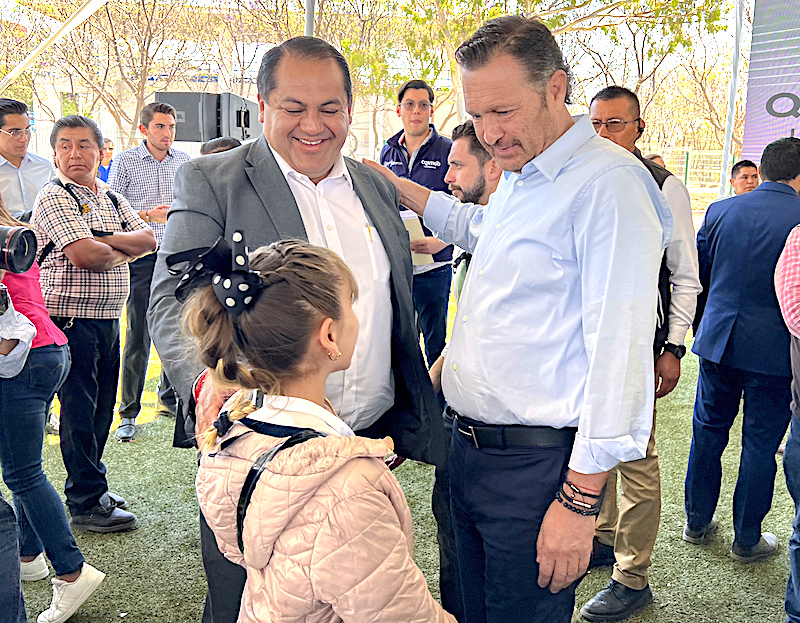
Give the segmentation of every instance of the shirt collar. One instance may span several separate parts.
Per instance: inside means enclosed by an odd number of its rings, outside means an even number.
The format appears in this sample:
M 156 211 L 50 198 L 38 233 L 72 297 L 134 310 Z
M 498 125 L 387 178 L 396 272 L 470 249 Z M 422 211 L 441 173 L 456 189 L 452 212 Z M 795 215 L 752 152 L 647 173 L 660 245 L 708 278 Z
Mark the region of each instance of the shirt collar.
M 84 188 L 90 192 L 94 192 L 86 186 L 80 184 L 68 177 L 61 171 L 58 169 L 56 169 L 56 174 L 63 184 L 67 184 L 68 183 L 77 187 Z M 96 177 L 95 182 L 97 189 L 97 195 L 102 191 L 109 191 L 111 186 L 98 177 Z
M 351 428 L 334 414 L 317 404 L 308 400 L 296 397 L 278 396 L 265 396 L 265 405 L 247 416 L 248 418 L 268 423 L 289 426 L 311 427 L 324 433 L 350 437 L 355 435 Z
M 145 138 L 139 145 L 136 149 L 137 153 L 141 159 L 147 159 L 148 157 L 151 159 L 156 160 L 152 154 L 147 147 L 147 142 Z M 165 158 L 170 158 L 174 155 L 172 146 L 170 147 Z
M 8 165 L 14 167 L 15 169 L 18 168 L 14 165 L 4 157 L 0 156 L 0 166 L 4 166 Z M 29 151 L 26 151 L 25 155 L 24 155 L 20 164 L 20 169 L 24 162 L 33 160 Z
M 302 181 L 307 180 L 310 182 L 310 177 L 297 171 L 282 158 L 278 152 L 273 149 L 272 146 L 267 143 L 281 171 L 288 182 L 290 176 L 295 179 Z M 330 172 L 324 179 L 328 180 L 337 178 L 341 176 L 345 178 L 350 188 L 353 189 L 353 183 L 350 173 L 345 164 L 343 156 L 340 153 Z
M 597 134 L 592 126 L 588 115 L 573 116 L 575 123 L 553 143 L 537 156 L 523 166 L 520 175 L 524 177 L 530 175 L 538 170 L 551 182 L 555 180 L 560 172 L 567 164 L 580 147 Z
M 421 149 L 421 147 L 428 143 L 433 139 L 436 132 L 435 128 L 433 124 L 429 124 L 429 132 L 426 137 L 420 145 L 418 149 Z M 407 151 L 405 144 L 405 135 L 404 130 L 398 139 L 398 143 Z

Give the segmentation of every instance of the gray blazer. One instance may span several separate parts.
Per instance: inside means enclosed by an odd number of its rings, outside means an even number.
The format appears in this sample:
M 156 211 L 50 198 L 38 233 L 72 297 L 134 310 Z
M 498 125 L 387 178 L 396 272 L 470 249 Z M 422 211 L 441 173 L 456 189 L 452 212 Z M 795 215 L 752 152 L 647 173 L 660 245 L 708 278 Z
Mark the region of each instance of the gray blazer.
M 178 278 L 168 274 L 165 258 L 173 253 L 212 245 L 220 235 L 229 240 L 235 230 L 244 231 L 250 249 L 286 238 L 308 239 L 294 197 L 265 140 L 262 136 L 257 141 L 230 151 L 202 157 L 181 165 L 176 174 L 173 202 L 154 271 L 148 315 L 150 333 L 168 377 L 184 406 L 188 404 L 192 383 L 203 368 L 180 327 L 181 305 L 174 297 Z M 444 439 L 441 410 L 434 394 L 419 346 L 412 302 L 412 267 L 408 235 L 399 217 L 397 193 L 394 187 L 368 167 L 345 158 L 355 190 L 380 235 L 391 264 L 393 326 L 391 359 L 395 382 L 395 404 L 381 419 L 385 433 L 393 437 L 398 455 L 437 465 L 444 458 Z M 188 446 L 194 431 L 184 408 L 177 420 L 174 445 Z

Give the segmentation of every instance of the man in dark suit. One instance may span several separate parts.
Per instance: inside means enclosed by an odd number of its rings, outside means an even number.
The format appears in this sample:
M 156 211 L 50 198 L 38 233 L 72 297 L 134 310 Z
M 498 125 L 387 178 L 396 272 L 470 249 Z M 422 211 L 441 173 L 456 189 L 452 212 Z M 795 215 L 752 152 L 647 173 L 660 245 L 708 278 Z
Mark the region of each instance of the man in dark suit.
M 351 121 L 352 91 L 347 63 L 337 50 L 322 40 L 300 36 L 272 49 L 264 56 L 258 76 L 259 104 L 265 137 L 234 150 L 197 159 L 183 165 L 176 174 L 174 199 L 155 269 L 148 320 L 155 345 L 182 402 L 188 404 L 195 378 L 202 370 L 179 327 L 180 305 L 174 297 L 178 278 L 168 275 L 164 259 L 171 254 L 213 244 L 220 235 L 229 240 L 235 231 L 243 231 L 251 249 L 285 238 L 300 238 L 337 251 L 355 273 L 360 293 L 354 307 L 362 325 L 352 366 L 326 383 L 326 393 L 340 417 L 362 436 L 392 435 L 399 455 L 431 463 L 438 463 L 444 455 L 442 416 L 425 367 L 416 334 L 411 289 L 411 259 L 408 235 L 398 215 L 396 189 L 370 169 L 340 155 Z M 245 571 L 221 558 L 211 533 L 201 520 L 201 534 L 209 591 L 204 620 L 222 623 L 235 622 Z M 176 445 L 185 444 L 196 431 L 203 431 L 221 401 L 205 381 L 199 402 L 213 405 L 198 415 L 197 427 L 181 418 L 176 428 Z
M 721 458 L 743 395 L 744 415 L 742 430 L 742 454 L 733 505 L 735 537 L 730 556 L 743 563 L 758 560 L 777 552 L 776 536 L 761 532 L 761 523 L 770 508 L 776 470 L 775 454 L 790 421 L 790 336 L 781 316 L 773 280 L 776 264 L 790 231 L 800 222 L 800 139 L 786 138 L 769 144 L 762 155 L 760 171 L 764 183 L 751 192 L 711 204 L 697 236 L 701 283 L 709 295 L 692 350 L 701 358 L 693 422 L 693 434 L 685 488 L 687 521 L 682 538 L 690 543 L 702 543 L 718 526 L 714 514 L 719 495 L 721 479 Z

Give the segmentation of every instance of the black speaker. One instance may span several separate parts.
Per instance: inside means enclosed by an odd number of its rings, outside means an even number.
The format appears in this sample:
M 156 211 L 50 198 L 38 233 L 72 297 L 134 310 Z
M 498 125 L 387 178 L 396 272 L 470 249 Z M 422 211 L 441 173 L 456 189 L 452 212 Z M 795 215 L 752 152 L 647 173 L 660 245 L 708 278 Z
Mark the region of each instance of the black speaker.
M 175 107 L 177 112 L 176 125 L 176 141 L 203 142 L 223 136 L 232 136 L 244 142 L 259 135 L 258 108 L 257 102 L 245 99 L 231 93 L 157 92 L 154 101 L 168 103 Z

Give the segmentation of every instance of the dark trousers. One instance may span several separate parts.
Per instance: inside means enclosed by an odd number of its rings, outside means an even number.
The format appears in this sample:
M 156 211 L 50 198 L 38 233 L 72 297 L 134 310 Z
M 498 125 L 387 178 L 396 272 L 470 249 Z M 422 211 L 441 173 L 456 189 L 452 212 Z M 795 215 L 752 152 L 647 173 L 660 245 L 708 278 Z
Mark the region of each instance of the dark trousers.
M 5 501 L 0 492 L 0 575 L 4 578 L 0 582 L 0 610 L 3 614 L 1 618 L 9 623 L 23 623 L 27 621 L 20 574 L 20 562 L 17 535 L 17 521 L 13 508 Z
M 693 420 L 693 431 L 685 487 L 685 503 L 688 526 L 693 529 L 701 529 L 709 523 L 717 506 L 721 483 L 721 456 L 728 443 L 730 429 L 738 413 L 740 401 L 744 400 L 742 431 L 742 449 L 738 478 L 733 499 L 733 517 L 736 543 L 744 548 L 752 547 L 760 540 L 761 524 L 771 506 L 776 470 L 775 454 L 790 421 L 791 378 L 759 374 L 712 362 L 701 358 Z
M 455 536 L 451 517 L 450 500 L 450 484 L 447 464 L 436 467 L 432 496 L 432 510 L 437 526 L 437 538 L 439 549 L 440 572 L 439 573 L 440 597 L 443 608 L 451 614 L 460 622 L 464 621 L 464 609 L 461 591 L 461 584 L 455 547 Z M 453 417 L 445 413 L 444 418 L 445 435 L 448 451 L 450 446 L 453 426 Z
M 448 465 L 449 469 L 452 517 L 464 605 L 464 623 L 569 623 L 573 613 L 576 583 L 555 594 L 538 586 L 537 541 L 543 517 L 554 499 L 570 454 L 571 448 L 479 449 L 464 434 L 453 430 Z
M 125 343 L 122 364 L 122 391 L 120 409 L 120 417 L 136 418 L 141 409 L 141 398 L 145 383 L 151 343 L 146 317 L 149 301 L 151 282 L 157 254 L 151 254 L 136 260 L 130 264 L 130 291 L 126 306 L 126 324 Z M 175 414 L 177 398 L 165 374 L 162 369 L 158 390 L 159 400 Z
M 791 427 L 783 458 L 783 464 L 788 491 L 792 497 L 795 505 L 795 516 L 793 522 L 793 530 L 789 544 L 790 572 L 785 599 L 786 623 L 800 623 L 800 419 L 795 415 L 791 420 Z
M 446 335 L 446 322 L 452 273 L 450 264 L 413 276 L 413 299 L 417 320 L 417 325 L 424 338 L 425 354 L 429 367 L 433 364 L 441 353 L 444 347 Z
M 201 512 L 199 517 L 200 525 L 201 548 L 203 563 L 208 585 L 208 590 L 202 619 L 202 623 L 236 623 L 240 609 L 240 605 L 246 579 L 246 572 L 244 568 L 226 559 L 219 549 L 213 533 Z
M 53 317 L 54 321 L 68 336 L 72 362 L 70 371 L 58 394 L 61 405 L 60 418 L 60 444 L 67 475 L 65 490 L 68 508 L 73 516 L 86 513 L 108 489 L 106 478 L 106 468 L 101 459 L 112 422 L 118 384 L 120 357 L 119 320 Z

